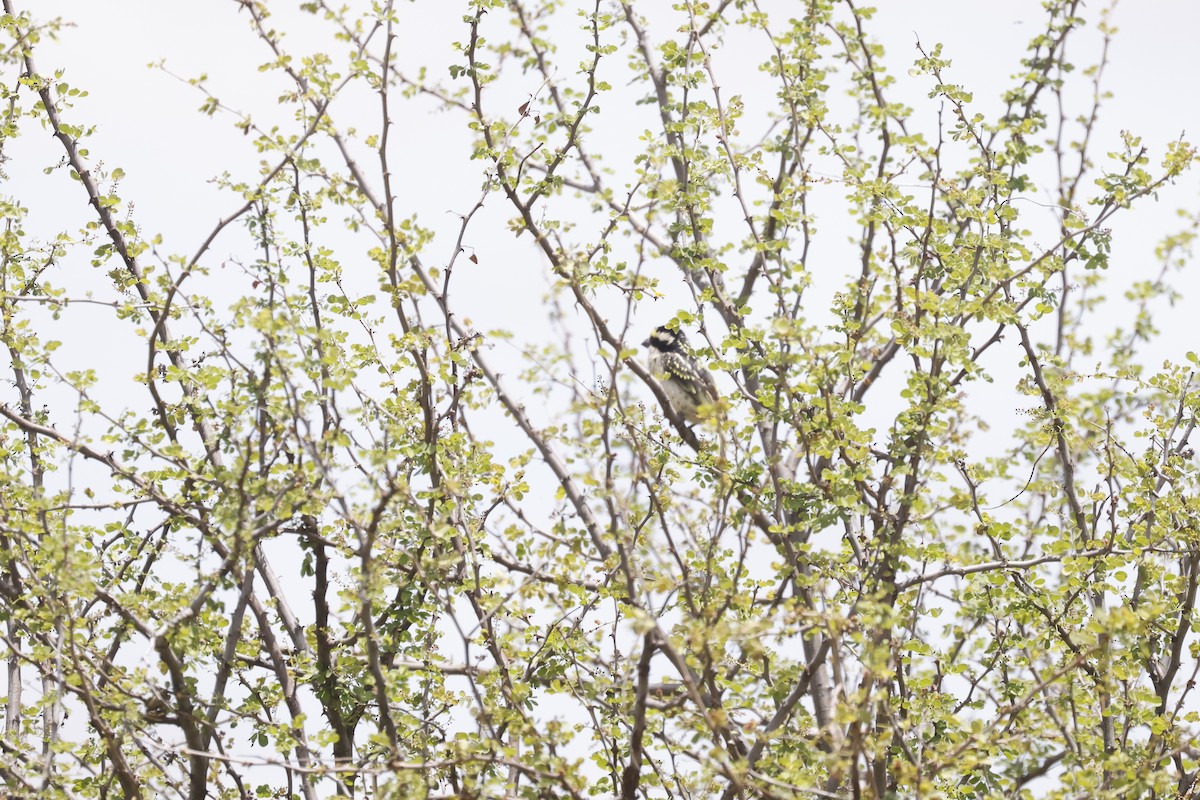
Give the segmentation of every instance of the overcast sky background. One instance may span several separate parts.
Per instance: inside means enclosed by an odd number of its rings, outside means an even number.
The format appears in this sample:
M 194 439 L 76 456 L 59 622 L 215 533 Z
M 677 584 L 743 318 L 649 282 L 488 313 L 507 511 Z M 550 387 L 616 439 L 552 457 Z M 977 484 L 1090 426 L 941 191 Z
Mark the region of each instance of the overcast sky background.
M 208 180 L 226 171 L 251 179 L 259 157 L 227 116 L 205 117 L 195 112 L 202 98 L 192 88 L 147 65 L 157 61 L 184 78 L 207 72 L 211 89 L 228 105 L 251 113 L 256 122 L 288 122 L 288 112 L 275 103 L 286 87 L 278 74 L 257 71 L 270 55 L 249 29 L 247 15 L 234 0 L 197 3 L 178 0 L 16 0 L 40 18 L 58 16 L 71 23 L 58 40 L 39 45 L 37 60 L 42 73 L 63 68 L 65 81 L 89 92 L 68 118 L 98 125 L 88 144 L 93 158 L 126 171 L 121 189 L 144 233 L 162 232 L 165 252 L 192 253 L 218 219 L 235 208 L 238 200 L 218 191 Z M 1194 43 L 1200 24 L 1200 4 L 1192 0 L 1143 0 L 1118 4 L 1112 19 L 1120 30 L 1111 49 L 1105 84 L 1114 95 L 1103 107 L 1096 155 L 1116 147 L 1118 132 L 1126 127 L 1145 136 L 1157 159 L 1166 143 L 1186 131 L 1200 137 L 1200 110 L 1194 83 L 1200 72 L 1200 50 Z M 953 64 L 951 79 L 974 90 L 978 103 L 997 101 L 1043 17 L 1039 0 L 884 0 L 869 29 L 887 48 L 886 62 L 898 79 L 894 95 L 919 105 L 929 85 L 907 77 L 918 37 L 927 48 L 940 41 Z M 441 244 L 458 223 L 451 212 L 463 211 L 475 198 L 477 164 L 467 164 L 469 140 L 459 117 L 420 112 L 430 104 L 403 105 L 400 128 L 419 158 L 402 159 L 398 168 L 410 191 L 401 191 L 401 203 L 422 211 L 424 224 L 444 227 Z M 1155 242 L 1178 225 L 1173 211 L 1200 206 L 1200 182 L 1193 173 L 1163 195 L 1156 209 L 1137 211 L 1137 226 L 1125 219 L 1115 245 L 1113 280 L 1124 284 L 1155 269 L 1148 257 Z M 401 14 L 399 61 L 403 69 L 429 63 L 434 75 L 455 57 L 450 44 L 466 36 L 459 3 L 442 0 L 398 4 Z M 29 137 L 10 147 L 16 193 L 30 205 L 33 230 L 52 230 L 68 211 L 86 215 L 82 193 L 43 178 L 39 168 L 62 157 L 47 135 L 41 142 Z M 295 52 L 342 51 L 321 21 L 295 10 L 300 3 L 272 1 L 273 24 L 289 33 L 285 43 Z M 1069 52 L 1080 68 L 1095 60 L 1099 39 L 1090 31 Z M 498 270 L 480 270 L 479 283 L 490 299 L 512 285 Z M 1187 316 L 1164 312 L 1161 320 L 1172 338 L 1189 330 Z M 752 75 L 764 54 L 733 52 Z M 576 20 L 564 14 L 565 36 L 575 35 Z M 1103 6 L 1094 2 L 1085 12 L 1091 17 Z M 41 147 L 45 152 L 26 159 L 23 153 Z M 503 233 L 495 246 L 512 247 Z M 743 91 L 727 79 L 727 92 Z M 1190 274 L 1182 283 L 1200 287 Z M 770 4 L 787 12 L 787 2 Z M 934 119 L 931 106 L 923 119 Z
M 150 63 L 186 79 L 207 73 L 207 87 L 227 105 L 250 114 L 259 126 L 296 130 L 291 110 L 277 101 L 291 87 L 280 73 L 258 71 L 271 55 L 250 29 L 249 16 L 235 0 L 196 3 L 179 0 L 16 0 L 17 8 L 70 22 L 57 40 L 40 44 L 35 57 L 41 73 L 63 70 L 63 80 L 90 93 L 65 114 L 67 121 L 97 126 L 87 142 L 91 160 L 125 170 L 120 190 L 144 236 L 163 235 L 159 253 L 191 256 L 219 220 L 241 205 L 242 199 L 213 185 L 212 178 L 226 172 L 241 180 L 256 180 L 260 156 L 227 113 L 210 118 L 196 112 L 203 95 Z M 884 62 L 897 81 L 890 95 L 915 107 L 912 126 L 935 132 L 938 103 L 928 100 L 929 80 L 908 75 L 918 39 L 927 50 L 940 41 L 953 65 L 946 78 L 974 91 L 977 110 L 993 115 L 1044 15 L 1039 0 L 894 0 L 881 3 L 867 30 L 887 49 Z M 1200 139 L 1200 109 L 1194 84 L 1200 72 L 1200 4 L 1192 0 L 1142 0 L 1117 4 L 1111 20 L 1120 29 L 1112 45 L 1103 85 L 1114 95 L 1104 102 L 1093 148 L 1094 161 L 1118 147 L 1121 129 L 1143 135 L 1156 165 L 1168 143 L 1183 134 Z M 395 104 L 399 215 L 415 214 L 439 235 L 422 259 L 434 267 L 449 260 L 460 217 L 477 200 L 482 164 L 469 160 L 471 138 L 461 115 L 436 111 L 432 103 L 420 100 Z M 527 236 L 516 240 L 504 223 L 512 213 L 496 196 L 473 226 L 467 243 L 480 261 L 458 286 L 458 297 L 482 329 L 513 328 L 519 341 L 536 342 L 547 328 L 543 299 L 548 273 Z M 62 160 L 57 142 L 34 132 L 8 144 L 10 191 L 31 208 L 28 229 L 48 236 L 89 219 L 85 194 L 60 170 L 47 177 L 41 170 Z M 1160 203 L 1143 205 L 1116 221 L 1109 295 L 1159 272 L 1152 248 L 1162 237 L 1183 227 L 1176 210 L 1200 210 L 1200 174 L 1194 171 L 1160 194 Z M 445 0 L 399 2 L 397 64 L 410 75 L 425 64 L 435 78 L 460 59 L 452 45 L 467 36 L 462 4 Z M 837 202 L 844 189 L 835 183 L 814 189 L 809 200 L 820 230 L 809 259 L 815 285 L 805 300 L 810 319 L 828 313 L 832 293 L 842 288 L 858 231 Z M 287 33 L 284 44 L 295 56 L 329 51 L 337 62 L 344 50 L 324 21 L 298 11 L 299 1 L 271 0 L 272 25 Z M 648 109 L 622 108 L 619 90 L 602 98 L 590 149 L 608 154 L 607 165 L 618 168 L 641 124 L 630 116 Z M 766 57 L 754 40 L 731 37 L 715 58 L 725 93 L 773 93 L 756 68 Z M 1177 359 L 1195 347 L 1191 303 L 1155 306 L 1162 358 Z M 377 98 L 349 93 L 332 108 L 340 126 L 361 118 L 366 132 L 377 120 Z M 114 341 L 84 337 L 65 345 L 58 358 L 92 365 L 114 355 Z M 533 75 L 492 91 L 494 111 L 508 114 L 539 87 Z M 677 275 L 678 296 L 638 312 L 632 342 L 688 301 Z M 1075 38 L 1067 56 L 1081 70 L 1099 58 L 1100 39 L 1093 27 Z M 86 250 L 62 265 L 73 286 L 105 289 L 103 275 L 86 267 Z M 214 243 L 211 259 L 252 259 L 244 236 L 233 228 Z M 1054 210 L 1022 208 L 1022 225 L 1043 219 L 1052 245 Z M 1172 278 L 1187 297 L 1200 297 L 1200 279 L 1190 269 Z M 1097 322 L 1126 326 L 1133 310 L 1118 303 Z M 603 67 L 618 88 L 629 79 L 620 55 Z M 579 20 L 563 13 L 562 42 L 578 39 Z M 1078 106 L 1070 114 L 1086 112 L 1088 80 L 1077 74 Z M 337 254 L 347 264 L 366 257 L 360 242 Z M 993 357 L 992 369 L 1019 358 L 1015 345 Z M 777 0 L 762 4 L 786 20 L 793 3 Z M 637 6 L 651 16 L 668 6 L 666 0 L 647 0 Z M 571 66 L 581 58 L 567 48 L 560 61 Z M 1084 12 L 1092 19 L 1104 6 L 1093 2 Z M 604 222 L 589 220 L 585 237 Z M 828 102 L 848 102 L 835 91 Z M 670 30 L 651 31 L 662 39 Z
M 290 110 L 279 106 L 276 98 L 290 88 L 277 73 L 260 73 L 257 68 L 270 57 L 234 0 L 13 0 L 42 19 L 58 16 L 71 23 L 57 40 L 39 45 L 35 58 L 42 73 L 64 70 L 63 80 L 90 93 L 65 114 L 69 122 L 98 126 L 87 142 L 91 159 L 126 171 L 119 191 L 145 235 L 163 234 L 162 253 L 192 255 L 217 221 L 239 206 L 242 200 L 213 186 L 210 179 L 225 172 L 254 181 L 260 156 L 226 114 L 211 119 L 196 112 L 202 97 L 192 88 L 147 64 L 160 62 L 183 78 L 208 73 L 210 89 L 227 105 L 250 113 L 258 123 L 294 129 Z M 1104 85 L 1114 96 L 1104 103 L 1094 151 L 1097 158 L 1119 146 L 1119 131 L 1129 129 L 1144 136 L 1157 164 L 1167 143 L 1183 134 L 1200 141 L 1200 110 L 1195 83 L 1200 71 L 1200 3 L 1195 0 L 1125 0 L 1112 16 L 1120 31 L 1112 46 Z M 907 77 L 918 39 L 928 48 L 940 41 L 953 64 L 950 79 L 973 90 L 982 110 L 1000 108 L 999 97 L 1044 18 L 1039 0 L 883 0 L 869 30 L 886 46 L 886 63 L 898 81 L 894 96 L 913 104 L 927 127 L 936 121 L 936 107 L 924 99 L 929 83 Z M 397 147 L 410 156 L 396 161 L 402 215 L 414 213 L 440 233 L 425 261 L 436 266 L 448 259 L 459 217 L 478 197 L 480 163 L 469 161 L 471 140 L 460 116 L 434 112 L 428 101 L 399 105 Z M 537 261 L 528 237 L 516 240 L 502 223 L 510 215 L 496 198 L 469 242 L 481 261 L 461 295 L 485 325 L 515 329 L 518 339 L 533 340 L 545 326 L 543 264 L 533 273 L 518 266 Z M 30 209 L 28 229 L 46 237 L 89 219 L 85 193 L 60 170 L 48 176 L 42 171 L 63 158 L 57 143 L 30 127 L 24 137 L 6 145 L 8 183 L 0 191 L 18 196 Z M 1158 205 L 1142 207 L 1118 222 L 1110 278 L 1113 290 L 1158 274 L 1152 248 L 1163 236 L 1181 229 L 1176 209 L 1200 210 L 1200 173 L 1193 171 L 1162 194 Z M 406 71 L 427 63 L 435 75 L 457 58 L 450 44 L 466 36 L 462 4 L 446 0 L 401 3 L 399 62 Z M 1173 309 L 1157 305 L 1161 356 L 1178 360 L 1196 345 L 1193 303 L 1200 297 L 1200 278 L 1190 269 L 1173 280 L 1189 299 Z M 295 10 L 299 2 L 272 0 L 273 20 L 294 52 L 342 51 L 322 22 Z M 813 252 L 813 270 L 846 257 L 846 241 L 857 233 L 847 218 L 825 213 L 814 207 L 823 234 Z M 112 359 L 119 348 L 111 338 L 83 336 L 65 344 L 60 358 L 94 366 Z M 739 51 L 732 42 L 722 56 L 728 90 L 741 92 L 734 75 L 755 76 L 764 53 Z M 86 265 L 87 252 L 71 256 L 62 268 L 74 287 L 102 289 L 105 279 Z M 1069 55 L 1082 69 L 1099 54 L 1099 38 L 1092 32 L 1079 37 Z M 234 230 L 214 244 L 211 258 L 247 257 L 244 238 Z M 636 322 L 642 334 L 675 309 L 656 307 Z M 1129 308 L 1118 305 L 1103 324 L 1128 323 Z M 621 110 L 603 112 L 601 121 L 622 126 Z M 375 98 L 362 96 L 364 120 L 375 113 Z M 840 267 L 820 291 L 840 289 Z M 829 313 L 818 290 L 811 314 Z M 123 380 L 112 382 L 111 391 L 137 391 Z M 571 27 L 563 36 L 576 36 L 577 20 L 564 14 Z M 773 2 L 786 18 L 791 2 Z M 341 259 L 365 258 L 363 253 L 344 252 Z M 641 0 L 649 8 L 669 0 Z M 841 193 L 836 185 L 819 191 Z

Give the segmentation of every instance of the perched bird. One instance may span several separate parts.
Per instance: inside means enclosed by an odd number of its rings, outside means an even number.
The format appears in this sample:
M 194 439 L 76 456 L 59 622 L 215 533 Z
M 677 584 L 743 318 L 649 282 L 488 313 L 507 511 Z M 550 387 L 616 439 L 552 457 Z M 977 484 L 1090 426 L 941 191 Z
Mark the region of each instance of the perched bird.
M 691 353 L 685 335 L 680 331 L 664 326 L 657 327 L 641 345 L 649 348 L 649 369 L 660 382 L 673 410 L 688 422 L 695 423 L 701 421 L 700 406 L 716 404 L 718 397 L 717 387 L 711 374 Z

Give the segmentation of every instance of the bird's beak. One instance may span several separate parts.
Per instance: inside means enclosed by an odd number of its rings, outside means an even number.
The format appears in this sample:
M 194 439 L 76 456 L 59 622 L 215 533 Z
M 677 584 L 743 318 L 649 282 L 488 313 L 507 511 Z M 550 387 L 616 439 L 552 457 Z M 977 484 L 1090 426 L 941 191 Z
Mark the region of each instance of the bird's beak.
M 650 345 L 650 339 L 648 338 L 642 342 L 641 345 L 643 347 L 649 347 Z

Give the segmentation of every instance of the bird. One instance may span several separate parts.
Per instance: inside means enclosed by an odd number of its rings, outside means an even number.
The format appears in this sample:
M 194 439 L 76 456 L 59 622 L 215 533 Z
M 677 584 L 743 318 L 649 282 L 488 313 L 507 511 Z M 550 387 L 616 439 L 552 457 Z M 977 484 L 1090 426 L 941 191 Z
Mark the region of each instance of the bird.
M 641 345 L 649 349 L 649 369 L 659 381 L 673 410 L 688 423 L 697 423 L 703 418 L 700 412 L 701 405 L 716 405 L 719 396 L 713 376 L 692 354 L 683 332 L 664 325 L 656 328 Z

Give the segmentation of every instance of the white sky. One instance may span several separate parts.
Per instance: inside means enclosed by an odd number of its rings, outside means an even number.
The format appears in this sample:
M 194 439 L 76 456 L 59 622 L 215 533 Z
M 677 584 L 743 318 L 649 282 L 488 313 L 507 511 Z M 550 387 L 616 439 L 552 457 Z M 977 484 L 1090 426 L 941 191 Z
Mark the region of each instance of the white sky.
M 265 123 L 278 108 L 275 97 L 288 88 L 274 75 L 256 71 L 269 55 L 248 29 L 248 15 L 232 0 L 197 3 L 178 0 L 16 0 L 40 17 L 60 16 L 74 24 L 55 42 L 46 42 L 37 53 L 39 70 L 65 69 L 64 80 L 89 92 L 68 118 L 99 126 L 88 144 L 93 157 L 127 172 L 120 189 L 145 233 L 162 232 L 165 253 L 192 253 L 214 223 L 236 206 L 206 181 L 224 171 L 252 179 L 258 158 L 227 116 L 208 119 L 195 112 L 202 98 L 193 89 L 146 65 L 162 61 L 175 73 L 188 78 L 207 72 L 211 89 L 224 101 Z M 1127 127 L 1143 135 L 1156 154 L 1183 130 L 1200 139 L 1200 105 L 1194 83 L 1200 72 L 1200 50 L 1194 42 L 1200 27 L 1200 3 L 1195 0 L 1128 0 L 1117 6 L 1113 19 L 1120 31 L 1113 46 L 1105 83 L 1115 96 L 1105 103 L 1096 154 L 1115 148 L 1117 131 Z M 1006 85 L 1042 17 L 1039 0 L 883 0 L 871 29 L 887 48 L 886 62 L 898 79 L 897 95 L 918 103 L 928 87 L 906 76 L 917 37 L 927 47 L 940 40 L 953 64 L 951 79 L 974 90 L 978 102 L 993 100 Z M 450 211 L 463 211 L 475 198 L 477 164 L 456 171 L 468 155 L 460 118 L 439 113 L 400 124 L 420 157 L 402 161 L 401 174 L 420 191 L 408 194 L 412 211 L 421 210 L 424 224 L 445 227 L 440 244 L 456 224 Z M 402 16 L 400 64 L 441 64 L 453 56 L 449 44 L 465 35 L 458 3 L 443 0 L 397 4 Z M 1112 278 L 1120 284 L 1153 267 L 1148 259 L 1154 242 L 1175 226 L 1174 208 L 1200 206 L 1199 182 L 1193 173 L 1155 208 L 1138 212 L 1137 225 L 1122 224 Z M 33 209 L 32 229 L 39 230 L 39 214 L 50 210 L 55 223 L 62 219 L 64 198 L 78 197 L 78 212 L 84 213 L 82 194 L 40 179 L 40 167 L 61 157 L 50 141 L 41 159 L 13 164 L 14 189 Z M 312 17 L 294 12 L 298 2 L 272 1 L 273 23 L 290 33 L 285 43 L 299 53 L 339 48 Z M 1081 68 L 1093 60 L 1095 37 L 1084 36 L 1069 53 Z M 511 284 L 494 271 L 481 270 L 480 281 L 490 299 Z M 20 142 L 9 148 L 15 160 L 37 143 Z M 1165 313 L 1161 320 L 1170 332 L 1177 320 Z M 576 22 L 566 15 L 567 35 L 574 35 Z M 1102 5 L 1092 2 L 1085 13 L 1095 15 Z M 454 180 L 457 171 L 469 174 L 466 183 Z M 762 60 L 754 53 L 747 66 Z
M 260 156 L 229 115 L 203 116 L 196 111 L 203 98 L 196 90 L 147 64 L 161 62 L 179 77 L 209 76 L 207 85 L 226 105 L 249 113 L 260 126 L 296 130 L 290 111 L 276 101 L 290 86 L 277 74 L 257 70 L 271 56 L 250 29 L 248 15 L 235 0 L 107 0 L 16 0 L 17 7 L 72 22 L 56 42 L 43 42 L 36 55 L 40 71 L 64 70 L 63 80 L 90 93 L 65 114 L 68 121 L 98 126 L 86 142 L 93 160 L 126 171 L 119 191 L 145 235 L 163 234 L 161 253 L 191 255 L 216 223 L 242 202 L 209 182 L 224 171 L 249 182 L 256 178 Z M 1113 95 L 1103 106 L 1092 154 L 1095 162 L 1117 147 L 1122 128 L 1142 134 L 1157 164 L 1167 143 L 1186 131 L 1200 141 L 1200 107 L 1193 81 L 1200 72 L 1200 3 L 1196 0 L 1126 0 L 1112 15 L 1119 32 L 1112 46 L 1104 84 Z M 918 38 L 927 50 L 940 40 L 953 65 L 945 77 L 973 90 L 979 111 L 993 112 L 1044 16 L 1039 0 L 885 0 L 868 28 L 886 47 L 885 63 L 897 82 L 890 95 L 915 107 L 912 127 L 934 131 L 938 106 L 927 98 L 929 82 L 908 76 Z M 469 160 L 471 142 L 461 114 L 433 112 L 432 103 L 396 100 L 393 113 L 400 216 L 413 214 L 439 234 L 422 259 L 434 267 L 449 260 L 459 218 L 478 198 L 481 164 Z M 463 264 L 455 298 L 483 330 L 498 327 L 514 330 L 517 342 L 536 342 L 546 329 L 545 268 L 526 236 L 516 240 L 503 223 L 513 214 L 497 195 L 473 224 L 467 242 L 480 264 Z M 47 178 L 41 170 L 62 160 L 57 142 L 33 132 L 7 145 L 11 186 L 0 188 L 31 206 L 29 229 L 48 235 L 88 219 L 86 197 L 60 170 Z M 1181 228 L 1175 209 L 1200 210 L 1200 170 L 1161 193 L 1158 205 L 1144 205 L 1116 221 L 1108 294 L 1159 272 L 1152 248 L 1165 235 Z M 451 44 L 466 37 L 461 4 L 445 0 L 400 2 L 398 64 L 410 74 L 423 64 L 437 77 L 457 58 Z M 841 198 L 840 186 L 814 188 L 812 200 L 820 232 L 809 257 L 815 285 L 805 299 L 809 316 L 828 314 L 828 296 L 843 287 L 844 266 L 856 256 L 846 244 L 858 231 L 841 210 L 821 205 Z M 284 45 L 297 56 L 319 51 L 343 52 L 322 21 L 296 11 L 300 0 L 271 0 L 272 24 L 287 32 Z M 608 153 L 607 164 L 619 168 L 643 122 L 631 122 L 636 110 L 618 107 L 619 91 L 603 99 L 590 149 Z M 756 69 L 765 56 L 732 39 L 717 57 L 725 94 L 771 92 Z M 1155 306 L 1155 320 L 1164 335 L 1147 363 L 1153 368 L 1161 357 L 1179 360 L 1196 345 L 1190 302 L 1173 307 Z M 102 335 L 68 340 L 56 355 L 62 368 L 112 361 L 122 345 Z M 340 99 L 332 112 L 342 128 L 358 119 L 367 132 L 377 120 L 377 99 L 365 93 Z M 539 86 L 533 75 L 493 91 L 492 109 L 509 114 Z M 631 343 L 686 302 L 680 283 L 677 296 L 639 310 Z M 101 272 L 78 262 L 63 267 L 73 289 L 107 291 Z M 1097 60 L 1100 38 L 1090 29 L 1075 39 L 1067 54 L 1080 70 Z M 211 248 L 211 259 L 252 259 L 243 236 L 232 229 Z M 1005 373 L 1020 358 L 1015 343 L 1005 343 L 990 355 L 989 369 L 1000 374 L 995 388 L 1012 386 Z M 505 375 L 524 367 L 516 349 L 492 353 Z M 1097 321 L 1104 325 L 1129 325 L 1132 311 L 1119 303 Z M 992 387 L 977 390 L 1014 426 L 1013 401 L 991 397 Z M 1173 279 L 1190 298 L 1200 293 L 1200 279 L 1191 269 Z M 361 239 L 336 254 L 346 265 L 366 262 Z M 605 77 L 618 87 L 628 80 L 620 55 L 609 62 Z M 95 390 L 115 401 L 129 387 L 122 379 Z M 786 0 L 763 2 L 785 20 L 792 5 Z M 564 37 L 578 37 L 578 19 L 564 14 Z M 1079 75 L 1080 104 L 1072 113 L 1085 112 L 1087 80 Z M 579 235 L 587 239 L 605 220 L 584 222 Z M 1037 209 L 1024 209 L 1023 224 L 1040 219 Z M 561 63 L 573 66 L 581 57 L 562 53 Z M 887 405 L 874 410 L 886 430 Z M 645 2 L 647 13 L 667 5 Z M 587 386 L 594 376 L 576 375 Z M 93 312 L 111 319 L 111 309 Z
M 41 71 L 65 70 L 64 81 L 90 92 L 68 115 L 69 121 L 99 126 L 87 143 L 93 159 L 127 172 L 120 191 L 146 234 L 163 233 L 162 253 L 192 254 L 216 222 L 241 203 L 207 182 L 225 170 L 253 181 L 260 158 L 227 116 L 208 119 L 195 111 L 202 99 L 193 89 L 146 65 L 165 60 L 168 69 L 187 78 L 206 71 L 211 89 L 229 105 L 250 112 L 257 121 L 289 121 L 275 98 L 290 87 L 256 68 L 269 57 L 233 0 L 14 0 L 42 18 L 60 16 L 75 24 L 36 52 Z M 1118 131 L 1128 128 L 1144 136 L 1157 161 L 1166 144 L 1184 132 L 1200 141 L 1200 104 L 1194 82 L 1200 74 L 1200 0 L 1125 0 L 1112 17 L 1120 29 L 1111 51 L 1105 85 L 1115 96 L 1104 105 L 1095 156 L 1116 148 Z M 928 88 L 907 78 L 917 37 L 928 47 L 943 41 L 944 55 L 954 61 L 951 79 L 973 89 L 979 102 L 995 99 L 1008 84 L 1028 41 L 1041 24 L 1041 3 L 1035 0 L 883 0 L 871 29 L 887 48 L 886 62 L 899 81 L 895 91 L 916 106 Z M 420 113 L 399 124 L 414 155 L 397 168 L 407 187 L 400 192 L 404 213 L 421 212 L 423 223 L 441 228 L 429 263 L 445 260 L 457 221 L 453 213 L 467 210 L 478 194 L 478 164 L 467 161 L 470 143 L 459 116 Z M 489 323 L 517 329 L 519 338 L 531 339 L 538 328 L 543 284 L 513 279 L 513 260 L 529 255 L 528 238 L 518 243 L 501 226 L 494 241 L 473 240 L 482 261 L 466 296 Z M 31 209 L 30 229 L 49 234 L 88 217 L 85 195 L 59 172 L 48 178 L 40 171 L 62 158 L 55 142 L 32 133 L 8 146 L 10 184 L 0 192 L 18 195 Z M 1163 194 L 1159 206 L 1144 208 L 1119 223 L 1110 278 L 1115 288 L 1157 273 L 1151 248 L 1165 234 L 1179 229 L 1175 208 L 1200 209 L 1200 173 L 1194 172 Z M 420 22 L 402 31 L 401 65 L 446 63 L 452 56 L 450 43 L 465 36 L 459 3 L 446 0 L 400 3 L 402 16 L 420 14 Z M 1159 311 L 1163 356 L 1178 359 L 1196 344 L 1190 303 Z M 277 25 L 287 30 L 300 26 L 286 41 L 299 52 L 342 47 L 312 33 L 321 29 L 311 18 L 293 13 L 297 2 L 274 2 Z M 112 341 L 83 340 L 75 358 L 102 362 L 112 354 Z M 1094 60 L 1096 37 L 1082 36 L 1071 54 L 1081 68 Z M 1191 298 L 1200 295 L 1200 278 L 1192 270 L 1175 280 Z M 242 241 L 218 242 L 212 253 L 219 259 Z M 756 53 L 747 62 L 751 74 L 761 55 Z M 834 229 L 824 241 L 845 241 Z M 646 329 L 659 322 L 649 318 L 638 322 Z

